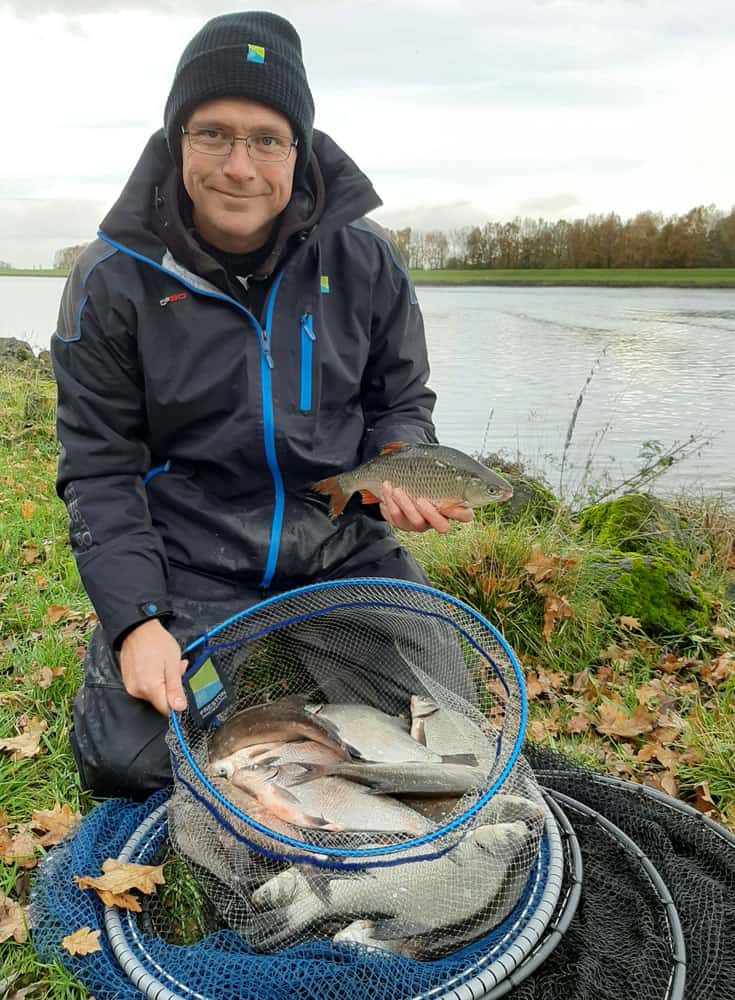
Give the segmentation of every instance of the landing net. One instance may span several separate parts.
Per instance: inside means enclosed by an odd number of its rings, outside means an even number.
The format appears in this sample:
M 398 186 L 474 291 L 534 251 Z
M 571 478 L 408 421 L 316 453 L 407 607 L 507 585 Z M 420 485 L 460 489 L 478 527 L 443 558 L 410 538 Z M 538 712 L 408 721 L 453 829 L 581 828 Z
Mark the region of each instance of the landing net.
M 546 813 L 538 786 L 519 754 L 525 720 L 525 700 L 520 669 L 505 641 L 480 615 L 460 602 L 428 587 L 389 580 L 352 580 L 308 587 L 260 604 L 208 633 L 190 652 L 192 677 L 204 668 L 208 695 L 217 690 L 217 678 L 230 692 L 231 702 L 215 721 L 220 727 L 203 728 L 190 712 L 174 718 L 169 741 L 176 783 L 167 818 L 174 847 L 188 863 L 220 918 L 258 952 L 269 953 L 309 942 L 352 943 L 422 961 L 434 961 L 476 941 L 502 922 L 518 903 L 537 859 Z M 295 739 L 279 749 L 259 749 L 271 730 L 266 729 L 253 754 L 221 769 L 223 733 L 249 733 L 263 705 L 277 715 L 281 705 L 296 706 L 308 725 L 326 718 L 326 731 L 346 748 L 335 763 L 344 770 L 311 782 L 299 780 L 312 758 L 303 755 L 325 749 L 309 740 Z M 460 784 L 412 792 L 403 782 L 406 760 L 423 781 L 454 779 Z M 238 739 L 227 743 L 228 752 L 239 746 Z M 360 766 L 359 781 L 347 777 Z M 377 773 L 379 788 L 368 784 Z

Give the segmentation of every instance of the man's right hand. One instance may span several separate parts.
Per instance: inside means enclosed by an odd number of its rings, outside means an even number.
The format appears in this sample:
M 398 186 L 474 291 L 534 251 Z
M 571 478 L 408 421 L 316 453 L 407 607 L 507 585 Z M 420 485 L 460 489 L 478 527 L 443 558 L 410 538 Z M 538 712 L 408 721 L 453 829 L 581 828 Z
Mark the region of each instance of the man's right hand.
M 142 623 L 124 637 L 120 650 L 121 675 L 125 689 L 130 696 L 148 701 L 163 715 L 168 715 L 171 709 L 182 712 L 187 706 L 181 678 L 187 667 L 186 661 L 182 659 L 179 644 L 156 618 Z

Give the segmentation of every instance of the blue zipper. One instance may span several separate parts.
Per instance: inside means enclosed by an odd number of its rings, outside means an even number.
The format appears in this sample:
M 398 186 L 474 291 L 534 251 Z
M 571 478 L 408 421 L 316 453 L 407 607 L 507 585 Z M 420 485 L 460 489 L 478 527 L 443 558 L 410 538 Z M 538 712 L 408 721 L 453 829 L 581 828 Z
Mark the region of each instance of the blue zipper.
M 156 262 L 115 241 L 99 230 L 98 238 L 131 257 L 148 265 L 172 278 L 195 294 L 220 301 L 233 306 L 248 319 L 256 332 L 261 350 L 261 384 L 264 427 L 264 445 L 267 464 L 274 482 L 275 500 L 265 571 L 259 587 L 264 590 L 268 589 L 274 575 L 279 551 L 285 501 L 285 493 L 282 476 L 278 466 L 275 445 L 275 428 L 273 410 L 271 373 L 273 362 L 270 348 L 272 319 L 276 294 L 283 277 L 283 270 L 275 279 L 266 300 L 266 321 L 264 329 L 249 311 L 232 298 L 203 290 L 193 285 Z
M 301 368 L 300 391 L 300 410 L 307 413 L 312 407 L 312 370 L 313 346 L 316 336 L 313 330 L 313 319 L 311 314 L 305 312 L 300 319 L 301 341 Z

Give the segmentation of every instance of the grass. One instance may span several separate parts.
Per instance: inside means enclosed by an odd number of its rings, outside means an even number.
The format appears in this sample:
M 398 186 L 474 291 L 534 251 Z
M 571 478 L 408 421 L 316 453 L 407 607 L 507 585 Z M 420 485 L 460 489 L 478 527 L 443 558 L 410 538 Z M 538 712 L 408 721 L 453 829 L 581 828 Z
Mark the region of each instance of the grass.
M 510 522 L 492 509 L 444 537 L 432 533 L 404 537 L 437 586 L 476 607 L 500 628 L 524 664 L 529 692 L 531 739 L 570 753 L 580 761 L 617 775 L 672 789 L 689 802 L 711 795 L 718 819 L 735 831 L 735 781 L 732 764 L 735 742 L 735 672 L 728 669 L 735 651 L 735 516 L 715 500 L 687 503 L 685 511 L 698 582 L 713 596 L 713 617 L 709 629 L 702 633 L 654 638 L 625 625 L 603 605 L 586 569 L 596 553 L 564 506 L 537 521 L 530 513 Z M 81 657 L 95 618 L 76 573 L 67 537 L 66 512 L 54 493 L 56 446 L 53 428 L 54 386 L 41 367 L 0 372 L 0 406 L 4 415 L 0 441 L 0 739 L 15 736 L 22 721 L 38 717 L 45 725 L 39 755 L 14 761 L 0 751 L 2 807 L 10 823 L 28 823 L 34 809 L 49 809 L 58 801 L 86 814 L 95 802 L 80 788 L 68 742 L 72 700 L 81 678 Z M 30 944 L 0 943 L 0 982 L 12 975 L 11 991 L 36 983 L 40 996 L 54 1000 L 80 1000 L 87 995 L 60 965 L 42 966 Z M 161 900 L 173 913 L 181 912 L 181 940 L 198 936 L 196 891 L 174 864 Z M 33 874 L 13 863 L 0 865 L 0 892 L 24 904 Z M 625 720 L 637 709 L 650 718 L 650 728 L 632 736 L 600 732 L 601 721 L 612 711 Z M 563 596 L 572 614 L 552 622 L 548 635 L 548 601 Z M 534 566 L 541 559 L 551 560 L 552 572 L 546 577 Z
M 410 272 L 415 285 L 522 285 L 643 287 L 648 286 L 716 288 L 735 288 L 735 268 L 690 268 L 686 269 L 604 268 L 581 269 L 448 270 L 414 270 Z
M 502 285 L 660 287 L 735 288 L 735 268 L 580 268 L 572 269 L 413 270 L 409 273 L 416 285 Z M 0 269 L 0 276 L 66 277 L 69 269 L 12 269 Z
M 66 277 L 69 273 L 69 269 L 65 268 L 0 268 L 0 276 L 22 276 L 45 277 Z

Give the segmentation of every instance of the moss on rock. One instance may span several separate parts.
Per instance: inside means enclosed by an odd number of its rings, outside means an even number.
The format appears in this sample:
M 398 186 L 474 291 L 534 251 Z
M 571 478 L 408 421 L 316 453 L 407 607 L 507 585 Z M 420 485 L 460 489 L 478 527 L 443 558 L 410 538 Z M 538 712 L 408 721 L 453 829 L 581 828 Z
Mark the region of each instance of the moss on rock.
M 582 511 L 579 520 L 580 530 L 595 547 L 601 549 L 611 549 L 645 554 L 666 559 L 688 572 L 693 568 L 697 547 L 696 540 L 687 536 L 687 521 L 673 509 L 654 497 L 646 494 L 628 494 L 616 499 L 589 507 Z
M 589 574 L 589 582 L 595 586 L 606 609 L 613 614 L 631 616 L 639 620 L 644 631 L 651 636 L 676 636 L 707 629 L 711 615 L 711 600 L 705 592 L 691 580 L 682 567 L 664 556 L 612 551 L 595 557 L 586 563 L 585 570 Z

